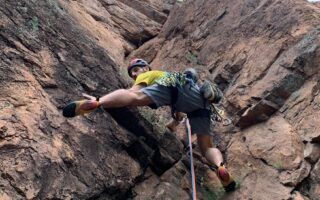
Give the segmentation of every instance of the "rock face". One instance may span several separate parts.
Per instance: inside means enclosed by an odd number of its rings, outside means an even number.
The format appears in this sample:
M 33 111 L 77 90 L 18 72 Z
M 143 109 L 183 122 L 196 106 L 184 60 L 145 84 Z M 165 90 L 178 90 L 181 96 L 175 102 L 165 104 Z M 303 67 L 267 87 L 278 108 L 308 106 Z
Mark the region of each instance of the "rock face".
M 203 162 L 196 147 L 195 158 L 195 168 L 197 176 L 197 197 L 203 199 L 320 199 L 319 121 L 320 117 L 319 75 L 320 51 L 320 6 L 303 0 L 237 1 L 120 0 L 101 0 L 83 1 L 55 0 L 37 1 L 31 0 L 10 1 L 0 0 L 0 114 L 0 189 L 0 199 L 191 199 L 189 162 L 181 139 L 172 133 L 154 130 L 151 123 L 134 108 L 127 108 L 104 111 L 100 110 L 86 116 L 73 119 L 64 119 L 61 115 L 61 110 L 69 101 L 81 98 L 83 92 L 98 96 L 130 85 L 126 72 L 126 64 L 129 58 L 142 57 L 151 62 L 154 69 L 169 70 L 181 70 L 191 66 L 196 68 L 202 77 L 216 82 L 226 95 L 222 104 L 234 124 L 227 127 L 217 124 L 214 133 L 214 139 L 218 147 L 222 149 L 230 170 L 240 185 L 239 189 L 231 194 L 225 194 L 219 189 L 220 184 L 216 177 Z
M 92 115 L 69 120 L 62 118 L 61 109 L 67 102 L 80 97 L 83 91 L 98 96 L 121 87 L 127 87 L 128 83 L 122 78 L 120 66 L 126 51 L 122 45 L 127 45 L 133 48 L 134 31 L 115 27 L 112 33 L 98 20 L 100 15 L 109 20 L 107 8 L 114 11 L 115 8 L 122 9 L 127 4 L 111 1 L 92 2 L 89 7 L 85 2 L 53 1 L 1 1 L 0 13 L 1 17 L 0 23 L 1 73 L 0 77 L 1 93 L 0 104 L 1 112 L 0 125 L 1 139 L 0 143 L 1 155 L 1 199 L 98 199 L 100 196 L 107 199 L 126 199 L 130 189 L 148 166 L 152 166 L 153 155 L 161 150 L 161 156 L 169 160 L 165 166 L 157 165 L 158 171 L 165 171 L 179 159 L 179 153 L 172 154 L 162 147 L 168 144 L 161 141 L 161 136 L 154 134 L 149 123 L 133 110 L 125 109 L 107 112 L 99 111 Z M 144 33 L 144 39 L 155 36 L 161 25 L 139 12 L 129 12 L 132 16 L 142 15 L 135 20 L 129 17 L 113 15 L 114 19 L 124 20 L 123 25 L 132 29 L 131 23 L 141 23 L 140 27 Z M 132 31 L 132 36 L 126 39 L 121 36 L 120 30 L 124 32 Z M 126 121 L 116 122 L 125 115 L 131 126 Z M 180 142 L 171 137 L 171 143 Z M 111 22 L 108 26 L 115 26 Z M 122 11 L 129 14 L 128 10 Z

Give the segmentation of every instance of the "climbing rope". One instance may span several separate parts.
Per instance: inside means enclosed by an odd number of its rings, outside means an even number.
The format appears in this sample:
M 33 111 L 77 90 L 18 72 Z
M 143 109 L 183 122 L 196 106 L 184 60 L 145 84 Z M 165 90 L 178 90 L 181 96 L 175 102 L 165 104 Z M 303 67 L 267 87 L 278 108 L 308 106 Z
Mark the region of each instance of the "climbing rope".
M 194 169 L 193 160 L 192 142 L 191 132 L 191 128 L 188 118 L 185 118 L 185 122 L 188 134 L 189 144 L 190 161 L 191 174 L 192 190 L 192 199 L 195 200 L 196 200 L 196 186 Z

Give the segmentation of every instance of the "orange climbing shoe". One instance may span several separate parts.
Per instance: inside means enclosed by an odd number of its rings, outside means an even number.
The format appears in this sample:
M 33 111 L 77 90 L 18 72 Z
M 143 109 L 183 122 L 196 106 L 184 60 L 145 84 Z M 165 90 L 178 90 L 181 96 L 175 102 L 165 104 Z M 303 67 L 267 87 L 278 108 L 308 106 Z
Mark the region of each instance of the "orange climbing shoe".
M 79 101 L 75 101 L 68 104 L 63 110 L 63 116 L 69 118 L 71 118 L 79 115 L 83 115 L 92 111 L 99 107 L 99 102 L 95 100 L 81 100 Z
M 235 190 L 236 188 L 236 184 L 234 180 L 223 164 L 221 164 L 217 169 L 217 175 L 226 192 L 230 192 Z

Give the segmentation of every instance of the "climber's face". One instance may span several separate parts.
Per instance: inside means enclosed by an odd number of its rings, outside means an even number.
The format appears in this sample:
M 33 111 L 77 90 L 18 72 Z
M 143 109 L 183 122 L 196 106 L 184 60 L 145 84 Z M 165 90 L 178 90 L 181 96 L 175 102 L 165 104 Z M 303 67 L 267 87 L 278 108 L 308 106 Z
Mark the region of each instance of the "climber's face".
M 131 78 L 135 80 L 136 80 L 137 77 L 142 73 L 149 71 L 149 67 L 147 66 L 137 66 L 135 67 L 130 70 Z

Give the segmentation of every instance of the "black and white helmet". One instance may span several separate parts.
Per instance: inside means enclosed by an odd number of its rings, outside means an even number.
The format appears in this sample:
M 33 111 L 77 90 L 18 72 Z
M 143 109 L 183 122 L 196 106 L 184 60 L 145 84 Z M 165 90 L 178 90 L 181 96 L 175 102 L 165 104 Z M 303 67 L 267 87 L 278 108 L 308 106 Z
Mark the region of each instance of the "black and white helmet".
M 192 79 L 194 83 L 197 83 L 198 79 L 199 81 L 199 76 L 197 72 L 194 68 L 188 68 L 184 71 L 184 75 L 185 74 L 187 79 Z

